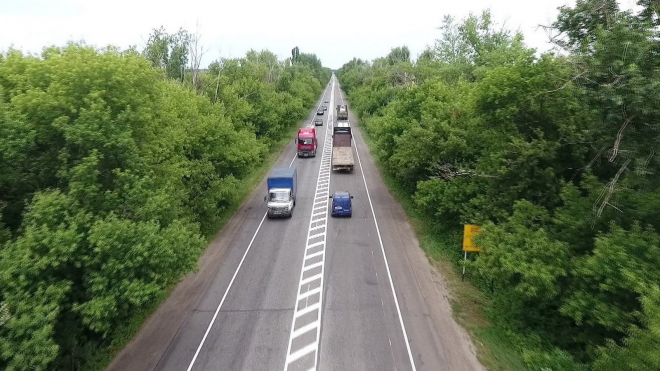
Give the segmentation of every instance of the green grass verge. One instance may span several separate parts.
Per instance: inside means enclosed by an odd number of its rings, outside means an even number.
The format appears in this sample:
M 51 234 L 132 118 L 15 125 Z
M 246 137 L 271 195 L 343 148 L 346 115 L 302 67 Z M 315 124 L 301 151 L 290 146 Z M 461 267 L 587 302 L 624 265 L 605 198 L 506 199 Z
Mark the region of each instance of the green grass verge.
M 450 302 L 455 320 L 468 331 L 477 349 L 477 356 L 482 365 L 487 369 L 492 371 L 527 370 L 521 354 L 514 345 L 505 330 L 493 325 L 486 315 L 486 311 L 490 306 L 490 299 L 488 295 L 470 283 L 467 279 L 462 282 L 461 277 L 462 273 L 458 263 L 462 258 L 461 246 L 462 242 L 462 236 L 461 232 L 430 221 L 420 214 L 415 207 L 412 196 L 404 191 L 387 171 L 384 164 L 374 155 L 375 163 L 387 187 L 396 200 L 401 204 L 418 239 L 420 246 L 425 253 L 431 264 L 441 272 L 451 293 Z M 363 137 L 370 149 L 375 148 L 366 130 L 362 130 Z
M 108 347 L 86 350 L 88 356 L 84 357 L 86 362 L 80 365 L 80 371 L 102 371 L 109 365 L 117 354 L 132 340 L 149 318 L 169 296 L 179 282 L 168 287 L 159 298 L 136 313 L 134 317 L 122 326 L 116 329 L 111 337 L 112 339 Z M 272 146 L 270 151 L 260 165 L 254 169 L 252 174 L 241 180 L 241 185 L 237 195 L 237 202 L 221 214 L 216 230 L 220 231 L 235 214 L 243 203 L 275 163 L 297 132 L 298 128 L 308 119 L 306 117 L 297 121 L 288 128 L 283 137 Z M 209 242 L 215 238 L 214 235 L 207 238 Z

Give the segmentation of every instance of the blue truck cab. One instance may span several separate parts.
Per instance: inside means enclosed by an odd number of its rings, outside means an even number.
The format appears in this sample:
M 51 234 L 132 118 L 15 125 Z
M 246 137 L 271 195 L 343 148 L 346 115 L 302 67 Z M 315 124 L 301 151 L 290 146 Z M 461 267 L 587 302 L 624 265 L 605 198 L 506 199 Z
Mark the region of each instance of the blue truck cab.
M 345 216 L 352 217 L 352 200 L 353 196 L 349 192 L 345 191 L 337 191 L 329 197 L 332 201 L 331 210 L 331 216 Z

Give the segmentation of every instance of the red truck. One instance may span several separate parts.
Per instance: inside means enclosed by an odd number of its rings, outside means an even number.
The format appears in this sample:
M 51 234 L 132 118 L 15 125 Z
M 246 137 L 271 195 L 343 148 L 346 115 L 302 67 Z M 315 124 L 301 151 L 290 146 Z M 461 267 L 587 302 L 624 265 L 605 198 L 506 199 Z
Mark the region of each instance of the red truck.
M 298 157 L 307 156 L 311 156 L 315 157 L 317 149 L 317 141 L 316 132 L 315 128 L 302 128 L 298 130 L 297 139 L 297 151 Z

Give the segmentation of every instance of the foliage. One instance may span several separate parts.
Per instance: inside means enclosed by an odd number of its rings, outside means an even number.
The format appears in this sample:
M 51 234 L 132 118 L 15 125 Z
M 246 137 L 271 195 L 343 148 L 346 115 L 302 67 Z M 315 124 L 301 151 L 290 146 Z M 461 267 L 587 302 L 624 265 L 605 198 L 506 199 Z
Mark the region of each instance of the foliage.
M 281 134 L 294 118 L 302 117 L 316 100 L 324 82 L 330 79 L 329 70 L 322 68 L 316 55 L 300 54 L 301 61 L 291 66 L 279 61 L 273 53 L 266 50 L 258 52 L 251 49 L 244 58 L 228 59 L 221 59 L 210 64 L 208 72 L 201 74 L 202 93 L 213 103 L 221 103 L 224 107 L 224 114 L 230 118 L 235 127 L 249 130 L 270 145 L 280 138 Z M 307 65 L 308 59 L 315 62 Z
M 285 130 L 306 114 L 324 85 L 316 77 L 322 70 L 303 65 L 287 66 L 268 51 L 250 52 L 243 58 L 216 62 L 205 77 L 209 83 L 199 95 L 182 73 L 187 62 L 187 31 L 168 36 L 162 29 L 155 31 L 144 53 L 109 48 L 102 50 L 79 44 L 44 49 L 40 56 L 27 56 L 13 49 L 0 56 L 0 171 L 0 320 L 0 369 L 23 370 L 78 369 L 94 359 L 94 350 L 106 347 L 113 342 L 114 330 L 160 298 L 167 288 L 194 268 L 208 237 L 214 235 L 225 212 L 238 203 L 238 188 L 264 158 L 273 142 L 281 138 Z
M 189 50 L 192 40 L 192 36 L 186 30 L 181 29 L 174 34 L 168 34 L 163 26 L 158 29 L 154 29 L 150 35 L 145 49 L 143 52 L 144 57 L 151 62 L 153 67 L 163 70 L 168 77 L 174 79 L 183 80 L 185 72 L 190 56 Z
M 566 49 L 568 56 L 538 55 L 524 45 L 522 36 L 494 26 L 488 11 L 470 16 L 458 23 L 451 17 L 445 17 L 440 38 L 413 63 L 395 57 L 400 51 L 370 62 L 354 58 L 338 71 L 339 79 L 375 147 L 374 152 L 397 185 L 410 195 L 427 222 L 453 231 L 468 223 L 484 226 L 476 241 L 483 251 L 470 262 L 473 283 L 492 296 L 492 307 L 488 310 L 494 323 L 510 332 L 530 369 L 574 370 L 579 369 L 656 369 L 659 365 L 657 320 L 660 253 L 660 183 L 657 150 L 660 116 L 659 38 L 653 5 L 648 1 L 640 14 L 619 11 L 615 1 L 584 0 L 572 7 L 562 7 L 554 28 L 560 33 L 556 44 Z

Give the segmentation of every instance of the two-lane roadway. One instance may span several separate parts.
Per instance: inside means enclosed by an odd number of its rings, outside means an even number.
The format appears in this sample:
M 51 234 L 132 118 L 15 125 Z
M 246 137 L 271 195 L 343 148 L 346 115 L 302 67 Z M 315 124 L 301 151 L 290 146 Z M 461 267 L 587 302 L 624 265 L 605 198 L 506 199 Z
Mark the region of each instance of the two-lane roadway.
M 295 143 L 289 144 L 275 166 L 296 166 L 298 173 L 298 198 L 292 219 L 265 219 L 265 179 L 215 239 L 200 260 L 199 271 L 184 278 L 135 338 L 114 360 L 108 370 L 189 370 L 471 370 L 483 369 L 477 360 L 468 337 L 452 318 L 442 279 L 425 258 L 400 206 L 391 196 L 379 175 L 353 116 L 349 115 L 353 129 L 355 169 L 351 174 L 329 171 L 335 105 L 346 102 L 334 75 L 319 101 L 319 106 L 328 100 L 323 126 L 316 127 L 319 146 L 316 158 L 297 158 Z M 328 195 L 337 190 L 345 190 L 354 195 L 352 218 L 330 218 Z M 309 127 L 316 114 L 315 109 L 304 124 Z

